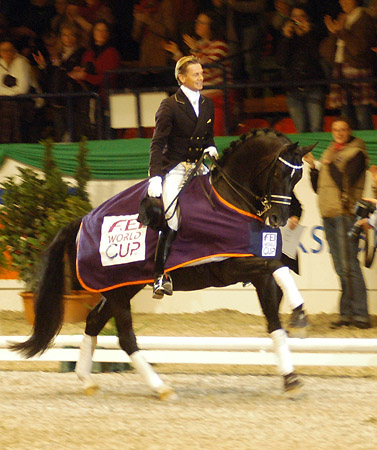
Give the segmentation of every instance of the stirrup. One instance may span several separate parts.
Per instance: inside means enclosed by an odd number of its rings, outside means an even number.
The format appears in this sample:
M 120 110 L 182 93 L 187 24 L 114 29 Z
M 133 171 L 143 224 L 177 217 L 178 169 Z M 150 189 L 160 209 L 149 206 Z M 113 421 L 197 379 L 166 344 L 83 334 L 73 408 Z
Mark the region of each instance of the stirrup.
M 169 274 L 162 274 L 157 277 L 154 282 L 153 289 L 153 295 L 152 297 L 156 299 L 162 299 L 165 294 L 171 296 L 173 293 L 173 285 L 172 280 Z

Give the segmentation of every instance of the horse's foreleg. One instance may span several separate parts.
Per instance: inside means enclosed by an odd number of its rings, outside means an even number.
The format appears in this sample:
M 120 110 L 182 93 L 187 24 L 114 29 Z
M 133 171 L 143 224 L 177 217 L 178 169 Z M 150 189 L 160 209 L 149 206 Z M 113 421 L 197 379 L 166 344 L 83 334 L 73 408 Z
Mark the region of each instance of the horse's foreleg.
M 130 299 L 134 294 L 130 296 L 130 291 L 134 290 L 130 287 L 126 289 L 121 288 L 115 294 L 112 299 L 112 309 L 118 332 L 120 347 L 128 354 L 135 369 L 141 376 L 150 389 L 158 395 L 161 400 L 173 399 L 176 395 L 175 392 L 170 386 L 166 385 L 152 367 L 146 360 L 140 351 L 138 347 L 133 329 L 131 312 Z
M 112 309 L 104 296 L 101 300 L 92 310 L 87 317 L 85 332 L 80 347 L 79 357 L 75 367 L 75 371 L 79 379 L 83 382 L 86 395 L 93 395 L 98 389 L 97 384 L 92 380 L 91 375 L 93 363 L 93 354 L 96 347 L 98 334 L 104 327 L 112 315 Z
M 304 301 L 290 273 L 290 269 L 286 266 L 282 266 L 273 272 L 272 274 L 276 282 L 282 291 L 291 309 L 293 310 L 303 305 Z
M 298 337 L 303 338 L 307 336 L 307 325 L 308 325 L 305 313 L 303 307 L 304 301 L 296 285 L 288 267 L 284 266 L 273 271 L 272 275 L 280 288 L 292 311 L 288 327 L 290 334 L 294 337 Z

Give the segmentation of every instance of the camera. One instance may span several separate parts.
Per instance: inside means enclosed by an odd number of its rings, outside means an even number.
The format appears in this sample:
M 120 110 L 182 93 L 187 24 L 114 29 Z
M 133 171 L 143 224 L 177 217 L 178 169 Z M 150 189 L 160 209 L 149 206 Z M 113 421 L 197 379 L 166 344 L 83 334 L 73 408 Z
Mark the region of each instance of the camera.
M 357 225 L 357 222 L 362 219 L 368 217 L 374 212 L 376 208 L 374 204 L 368 201 L 364 200 L 358 200 L 355 205 L 355 209 L 354 212 L 356 216 L 355 222 L 352 227 L 350 231 L 348 232 L 348 236 L 354 238 L 358 238 L 360 235 L 361 231 L 361 227 Z
M 6 86 L 10 88 L 16 86 L 17 84 L 17 79 L 9 74 L 5 75 L 4 74 L 3 80 L 3 84 Z

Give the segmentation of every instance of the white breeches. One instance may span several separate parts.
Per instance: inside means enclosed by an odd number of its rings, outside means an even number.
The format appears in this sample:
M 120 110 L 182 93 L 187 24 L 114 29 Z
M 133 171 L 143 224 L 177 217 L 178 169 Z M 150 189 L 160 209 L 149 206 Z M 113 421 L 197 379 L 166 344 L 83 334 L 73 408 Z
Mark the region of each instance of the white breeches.
M 177 199 L 175 199 L 181 188 L 190 170 L 195 167 L 195 163 L 180 163 L 169 171 L 164 178 L 162 190 L 162 196 L 164 207 L 166 212 L 165 215 L 168 225 L 172 230 L 177 231 L 179 227 L 180 214 L 179 211 L 179 205 L 177 205 Z M 201 175 L 208 173 L 208 168 L 202 164 L 198 172 Z

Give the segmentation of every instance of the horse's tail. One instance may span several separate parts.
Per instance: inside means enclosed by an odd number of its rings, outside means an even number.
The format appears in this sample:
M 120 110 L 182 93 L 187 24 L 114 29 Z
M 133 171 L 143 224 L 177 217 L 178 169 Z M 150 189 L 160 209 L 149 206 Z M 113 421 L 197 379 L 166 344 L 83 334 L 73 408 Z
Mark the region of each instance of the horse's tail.
M 72 253 L 72 248 L 75 248 L 75 241 L 81 223 L 81 219 L 71 223 L 63 229 L 61 229 L 45 252 L 41 277 L 35 299 L 35 319 L 33 327 L 33 333 L 27 341 L 20 343 L 11 344 L 9 348 L 14 351 L 20 351 L 27 359 L 37 354 L 42 354 L 49 346 L 54 337 L 59 333 L 62 325 L 64 313 L 63 294 L 64 296 L 64 259 L 66 252 Z

